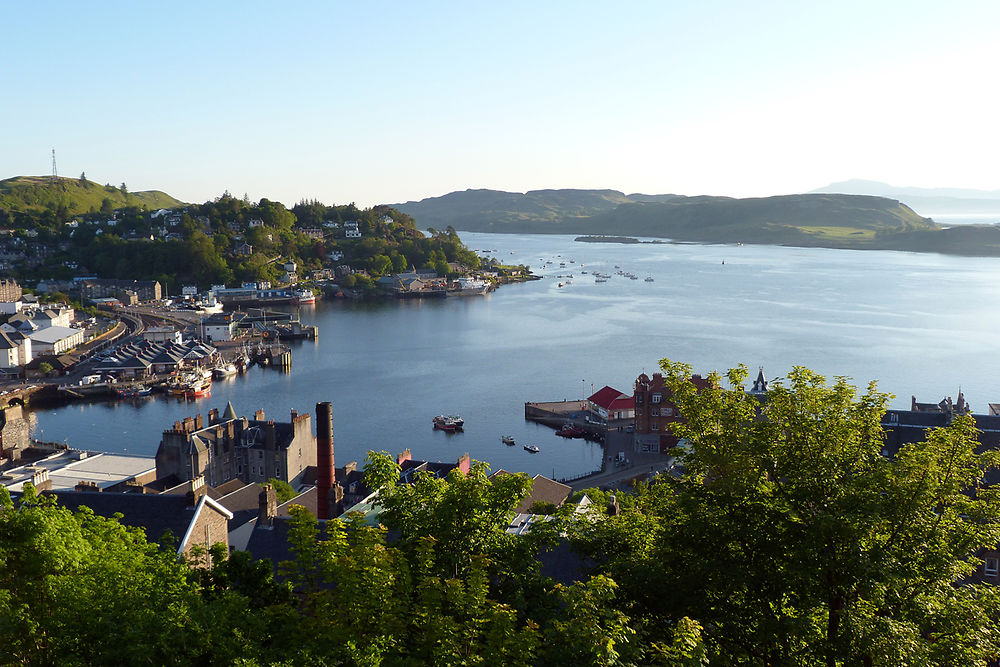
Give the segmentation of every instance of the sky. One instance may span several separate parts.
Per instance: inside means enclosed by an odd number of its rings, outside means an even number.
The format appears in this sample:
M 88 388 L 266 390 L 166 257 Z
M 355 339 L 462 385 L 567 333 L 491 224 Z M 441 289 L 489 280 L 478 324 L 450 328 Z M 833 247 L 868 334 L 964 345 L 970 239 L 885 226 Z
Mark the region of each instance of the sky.
M 995 37 L 1000 11 L 998 2 L 798 1 L 508 2 L 185 2 L 145 3 L 0 0 L 0 178 L 51 173 L 51 150 L 55 148 L 59 174 L 141 190 L 159 189 L 187 202 L 203 202 L 228 192 L 294 204 L 304 199 L 368 206 L 430 197 L 465 189 L 610 188 L 626 192 L 760 196 L 803 192 L 845 179 L 864 178 L 904 186 L 997 189 L 1000 40 Z

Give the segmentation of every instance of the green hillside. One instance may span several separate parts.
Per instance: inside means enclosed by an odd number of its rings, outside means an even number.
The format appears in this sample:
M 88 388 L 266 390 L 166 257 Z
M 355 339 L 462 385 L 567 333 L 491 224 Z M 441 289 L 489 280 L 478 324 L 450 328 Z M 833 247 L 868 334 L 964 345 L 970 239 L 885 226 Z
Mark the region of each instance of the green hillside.
M 445 228 L 449 226 L 469 231 L 515 232 L 531 231 L 543 233 L 547 230 L 537 228 L 539 224 L 557 224 L 569 219 L 579 219 L 610 211 L 621 204 L 639 200 L 616 190 L 579 190 L 575 189 L 541 190 L 519 193 L 482 189 L 449 193 L 444 196 L 391 205 L 392 207 L 414 217 L 422 227 Z
M 540 190 L 523 194 L 485 190 L 471 190 L 394 206 L 414 217 L 421 227 L 453 227 L 459 230 L 489 232 L 589 234 L 657 237 L 685 241 L 766 243 L 834 247 L 870 247 L 896 234 L 936 230 L 938 226 L 897 201 L 879 197 L 833 194 L 804 194 L 762 198 L 736 199 L 727 197 L 625 194 L 611 190 Z
M 635 203 L 622 204 L 611 211 L 596 215 L 583 222 L 580 232 L 621 234 L 667 238 L 683 241 L 732 243 L 738 242 L 830 247 L 869 247 L 897 234 L 935 230 L 938 226 L 897 201 L 870 196 L 805 194 L 762 198 L 734 199 L 719 197 L 678 197 L 665 202 Z
M 62 207 L 71 215 L 100 211 L 105 199 L 109 200 L 112 208 L 120 208 L 128 206 L 145 207 L 151 209 L 181 207 L 184 203 L 160 191 L 124 192 L 118 187 L 101 185 L 92 181 L 69 178 L 41 176 L 19 176 L 0 181 L 0 208 L 9 211 L 54 211 Z

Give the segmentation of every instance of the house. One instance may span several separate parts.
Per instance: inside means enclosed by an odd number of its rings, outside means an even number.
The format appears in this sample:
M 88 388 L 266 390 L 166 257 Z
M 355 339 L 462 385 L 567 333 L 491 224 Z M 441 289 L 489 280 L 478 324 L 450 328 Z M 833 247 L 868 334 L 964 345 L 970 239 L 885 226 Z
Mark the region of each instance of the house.
M 678 444 L 678 438 L 669 431 L 669 424 L 682 420 L 677 406 L 670 401 L 671 394 L 661 373 L 654 373 L 652 377 L 642 374 L 637 378 L 634 387 L 634 428 L 633 445 L 636 452 L 656 452 L 665 453 Z M 696 373 L 689 379 L 700 391 L 710 386 L 709 381 Z
M 42 492 L 55 498 L 59 504 L 74 511 L 86 506 L 97 515 L 107 517 L 117 516 L 122 525 L 143 529 L 148 541 L 157 542 L 167 533 L 175 540 L 177 556 L 190 555 L 194 547 L 208 548 L 219 542 L 228 547 L 228 523 L 233 514 L 206 494 L 203 482 L 185 493 L 144 494 L 124 493 L 101 493 L 94 487 L 84 484 L 79 486 L 79 491 Z M 20 498 L 20 494 L 11 494 L 16 498 Z
M 9 371 L 14 368 L 19 375 L 21 365 L 20 361 L 22 354 L 20 350 L 20 346 L 10 338 L 7 332 L 0 330 L 0 368 L 4 371 Z
M 239 256 L 243 256 L 250 257 L 253 253 L 253 245 L 244 242 L 234 246 L 233 251 L 234 255 Z
M 594 421 L 593 416 L 600 422 L 604 422 L 606 426 L 611 427 L 613 422 L 632 419 L 634 415 L 634 406 L 632 397 L 606 385 L 587 399 L 587 408 L 593 418 L 589 421 Z
M 217 409 L 210 410 L 207 424 L 200 414 L 175 423 L 172 429 L 164 431 L 156 456 L 157 479 L 172 478 L 184 482 L 203 475 L 209 485 L 217 486 L 233 479 L 239 479 L 245 483 L 261 482 L 273 477 L 295 485 L 300 483 L 304 470 L 316 464 L 317 439 L 311 432 L 311 419 L 309 413 L 299 414 L 293 409 L 289 423 L 265 419 L 263 410 L 258 410 L 253 419 L 237 417 L 231 404 L 227 404 L 225 411 L 220 417 Z
M 306 236 L 313 239 L 322 241 L 324 238 L 324 232 L 322 228 L 304 228 L 299 231 Z
M 354 221 L 344 222 L 345 237 L 349 239 L 354 239 L 361 238 L 362 235 L 359 226 L 358 222 Z

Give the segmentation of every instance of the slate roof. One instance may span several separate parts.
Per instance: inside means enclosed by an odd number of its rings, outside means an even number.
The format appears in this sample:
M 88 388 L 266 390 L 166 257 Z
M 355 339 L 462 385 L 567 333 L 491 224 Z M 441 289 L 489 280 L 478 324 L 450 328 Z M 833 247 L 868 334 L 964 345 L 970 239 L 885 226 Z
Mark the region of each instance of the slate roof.
M 186 495 L 130 494 L 66 491 L 44 494 L 55 496 L 59 504 L 75 512 L 81 507 L 87 506 L 99 516 L 112 517 L 117 513 L 121 513 L 120 522 L 124 525 L 143 529 L 149 541 L 156 542 L 168 531 L 174 535 L 178 548 L 195 514 L 195 506 L 188 506 Z M 12 496 L 21 496 L 12 492 Z

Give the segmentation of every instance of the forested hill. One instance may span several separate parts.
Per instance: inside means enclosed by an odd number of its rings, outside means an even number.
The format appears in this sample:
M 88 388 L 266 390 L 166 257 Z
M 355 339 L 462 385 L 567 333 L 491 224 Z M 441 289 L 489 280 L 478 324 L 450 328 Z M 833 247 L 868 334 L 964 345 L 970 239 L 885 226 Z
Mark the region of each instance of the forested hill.
M 0 208 L 10 212 L 27 212 L 60 211 L 66 215 L 74 215 L 100 212 L 102 208 L 108 212 L 128 206 L 151 209 L 166 208 L 182 206 L 182 202 L 160 191 L 128 192 L 126 184 L 117 186 L 103 185 L 81 178 L 70 178 L 42 176 L 19 176 L 0 181 Z
M 935 230 L 938 226 L 897 201 L 879 197 L 832 194 L 807 194 L 745 199 L 706 196 L 690 197 L 674 195 L 628 195 L 612 190 L 541 190 L 523 194 L 485 190 L 471 190 L 393 206 L 413 216 L 421 227 L 453 227 L 460 230 L 491 232 L 635 235 L 703 242 L 743 242 L 842 247 L 864 247 L 892 234 Z
M 481 189 L 473 189 L 391 206 L 414 217 L 422 227 L 445 228 L 449 226 L 469 231 L 514 232 L 530 231 L 543 233 L 550 230 L 542 228 L 540 224 L 561 224 L 570 220 L 577 220 L 613 210 L 620 204 L 670 199 L 676 195 L 629 195 L 613 190 L 552 189 L 520 193 Z

